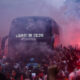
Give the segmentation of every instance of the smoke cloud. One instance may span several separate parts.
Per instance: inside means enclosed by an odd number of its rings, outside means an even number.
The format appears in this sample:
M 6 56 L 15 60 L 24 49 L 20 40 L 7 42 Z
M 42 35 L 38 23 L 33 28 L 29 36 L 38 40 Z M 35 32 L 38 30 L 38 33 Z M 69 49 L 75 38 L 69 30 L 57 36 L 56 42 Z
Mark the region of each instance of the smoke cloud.
M 2 37 L 8 34 L 9 32 L 9 31 L 11 24 L 12 20 L 17 17 L 28 16 L 47 16 L 52 18 L 59 24 L 60 28 L 60 40 L 61 44 L 66 45 L 66 46 L 71 44 L 72 45 L 76 45 L 76 44 L 80 45 L 80 40 L 79 36 L 80 32 L 80 5 L 79 7 L 80 3 L 79 0 L 12 0 L 14 1 L 10 0 L 0 0 L 0 36 Z

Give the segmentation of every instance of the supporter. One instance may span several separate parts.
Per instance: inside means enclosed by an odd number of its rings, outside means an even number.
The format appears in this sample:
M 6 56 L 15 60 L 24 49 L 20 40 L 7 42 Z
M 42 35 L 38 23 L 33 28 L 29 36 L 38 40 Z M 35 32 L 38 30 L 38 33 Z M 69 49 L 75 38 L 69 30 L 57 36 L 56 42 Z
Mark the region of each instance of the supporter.
M 50 66 L 48 69 L 48 80 L 57 80 L 58 76 L 58 72 L 59 72 L 58 68 L 55 64 L 54 66 Z
M 0 73 L 0 80 L 7 80 L 6 76 L 2 73 Z
M 2 71 L 2 65 L 0 63 L 0 74 Z
M 80 70 L 77 70 L 75 71 L 71 73 L 70 72 L 69 79 L 70 80 L 80 80 Z
M 11 80 L 20 80 L 20 76 L 18 72 L 14 69 L 13 68 L 11 75 Z

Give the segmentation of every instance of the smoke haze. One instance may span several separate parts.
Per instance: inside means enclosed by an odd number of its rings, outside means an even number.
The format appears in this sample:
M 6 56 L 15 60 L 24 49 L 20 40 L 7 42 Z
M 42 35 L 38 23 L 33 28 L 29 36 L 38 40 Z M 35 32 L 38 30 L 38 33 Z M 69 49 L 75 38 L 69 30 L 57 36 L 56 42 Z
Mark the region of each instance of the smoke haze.
M 2 37 L 6 35 L 8 35 L 9 31 L 9 29 L 11 25 L 12 20 L 17 17 L 28 16 L 47 16 L 52 18 L 59 24 L 60 28 L 60 42 L 64 45 L 69 45 L 69 44 L 73 45 L 77 44 L 80 45 L 80 37 L 79 39 L 80 35 L 79 37 L 80 31 L 80 5 L 79 7 L 80 3 L 79 0 L 0 0 L 0 36 Z

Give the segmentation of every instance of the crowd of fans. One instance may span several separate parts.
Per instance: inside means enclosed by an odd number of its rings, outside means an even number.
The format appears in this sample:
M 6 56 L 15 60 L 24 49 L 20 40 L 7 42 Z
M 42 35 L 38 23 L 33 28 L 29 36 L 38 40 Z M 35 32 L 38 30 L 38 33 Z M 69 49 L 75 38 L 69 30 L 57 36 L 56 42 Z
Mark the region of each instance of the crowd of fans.
M 67 48 L 65 47 L 59 46 L 61 47 L 56 48 L 53 50 L 53 54 L 48 54 L 44 55 L 44 54 L 42 55 L 41 53 L 41 57 L 39 54 L 39 56 L 37 55 L 36 57 L 36 53 L 34 57 L 32 56 L 21 57 L 18 54 L 15 58 L 15 60 L 11 60 L 11 59 L 5 56 L 2 57 L 4 58 L 0 59 L 0 80 L 80 80 L 80 50 L 76 48 L 71 47 L 71 46 Z M 50 76 L 52 75 L 53 77 Z M 37 57 L 39 58 L 36 58 Z

